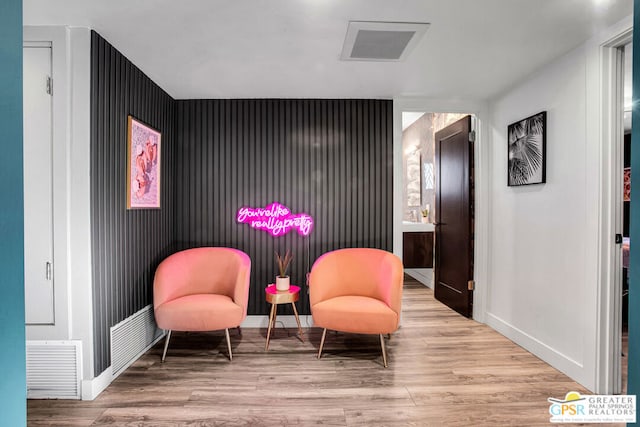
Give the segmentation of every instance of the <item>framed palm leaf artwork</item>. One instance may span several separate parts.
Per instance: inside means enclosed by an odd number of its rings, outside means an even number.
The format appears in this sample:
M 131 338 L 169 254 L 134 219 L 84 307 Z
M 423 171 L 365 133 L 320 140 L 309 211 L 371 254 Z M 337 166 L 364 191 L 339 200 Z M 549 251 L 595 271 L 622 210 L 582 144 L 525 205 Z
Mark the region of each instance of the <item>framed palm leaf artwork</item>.
M 546 111 L 544 111 L 514 123 L 508 126 L 508 186 L 516 186 L 545 183 L 546 181 Z

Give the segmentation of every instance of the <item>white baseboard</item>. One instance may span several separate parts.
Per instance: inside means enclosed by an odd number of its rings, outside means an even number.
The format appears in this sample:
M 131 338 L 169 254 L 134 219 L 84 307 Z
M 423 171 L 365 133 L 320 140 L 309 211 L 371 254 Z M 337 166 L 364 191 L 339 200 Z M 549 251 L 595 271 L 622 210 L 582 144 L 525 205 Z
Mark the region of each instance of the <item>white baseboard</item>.
M 103 391 L 104 391 L 113 380 L 113 376 L 112 371 L 110 366 L 98 376 L 90 380 L 82 380 L 82 400 L 93 400 Z
M 404 272 L 408 275 L 415 279 L 427 287 L 433 290 L 433 269 L 423 268 L 425 269 L 405 269 Z
M 502 319 L 488 312 L 486 324 L 512 341 L 541 359 L 550 365 L 568 376 L 575 381 L 588 388 L 588 382 L 584 378 L 588 378 L 588 374 L 585 370 L 583 365 L 558 351 L 523 331 L 508 323 Z
M 265 315 L 248 315 L 241 325 L 244 328 L 267 328 L 269 317 Z M 297 323 L 294 315 L 277 315 L 275 328 L 297 328 Z M 313 320 L 311 315 L 299 315 L 300 323 L 303 328 L 313 327 Z

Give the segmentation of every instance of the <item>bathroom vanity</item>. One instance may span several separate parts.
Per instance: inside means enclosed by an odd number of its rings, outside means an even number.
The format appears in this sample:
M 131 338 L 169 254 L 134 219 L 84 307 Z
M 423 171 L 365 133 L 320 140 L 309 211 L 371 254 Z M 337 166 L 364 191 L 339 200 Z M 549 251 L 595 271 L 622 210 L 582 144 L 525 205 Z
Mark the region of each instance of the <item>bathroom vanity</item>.
M 405 269 L 412 269 L 433 268 L 434 231 L 434 225 L 429 223 L 423 223 L 403 222 L 403 263 Z

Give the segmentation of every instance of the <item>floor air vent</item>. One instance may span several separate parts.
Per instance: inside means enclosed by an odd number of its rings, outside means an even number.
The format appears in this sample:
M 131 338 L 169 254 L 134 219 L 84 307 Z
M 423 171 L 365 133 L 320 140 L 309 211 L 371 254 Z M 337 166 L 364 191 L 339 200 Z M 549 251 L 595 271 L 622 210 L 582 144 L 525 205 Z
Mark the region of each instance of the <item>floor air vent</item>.
M 149 305 L 111 328 L 111 365 L 114 378 L 121 373 L 155 342 L 162 334 L 162 330 L 157 328 L 154 317 L 152 305 Z
M 80 399 L 81 395 L 80 381 L 81 369 L 81 341 L 26 341 L 26 350 L 27 397 L 37 399 Z

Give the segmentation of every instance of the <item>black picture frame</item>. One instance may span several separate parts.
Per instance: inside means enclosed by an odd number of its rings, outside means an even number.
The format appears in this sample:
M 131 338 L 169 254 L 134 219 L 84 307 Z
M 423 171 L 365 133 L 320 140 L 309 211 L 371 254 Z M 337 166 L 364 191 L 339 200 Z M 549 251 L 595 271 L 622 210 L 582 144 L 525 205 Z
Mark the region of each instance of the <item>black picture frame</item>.
M 547 112 L 543 111 L 508 125 L 507 134 L 507 176 L 508 186 L 517 186 L 539 184 L 546 183 L 546 140 Z

